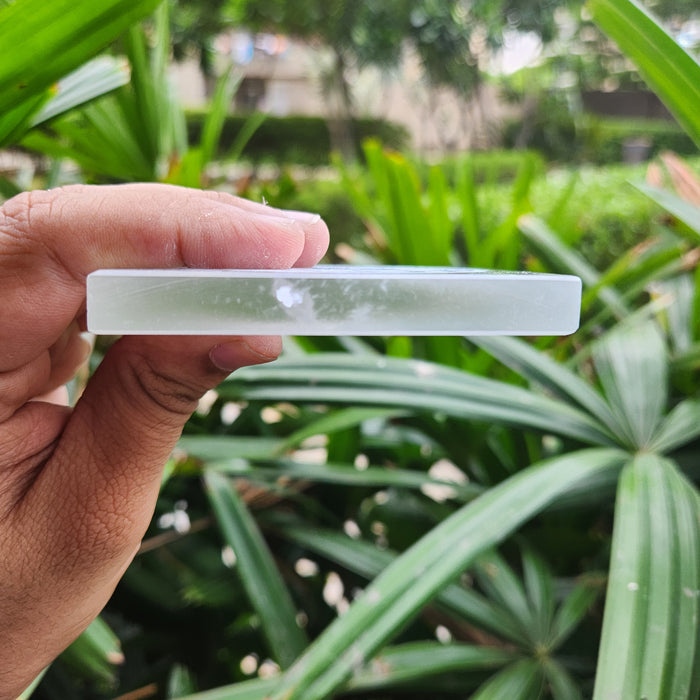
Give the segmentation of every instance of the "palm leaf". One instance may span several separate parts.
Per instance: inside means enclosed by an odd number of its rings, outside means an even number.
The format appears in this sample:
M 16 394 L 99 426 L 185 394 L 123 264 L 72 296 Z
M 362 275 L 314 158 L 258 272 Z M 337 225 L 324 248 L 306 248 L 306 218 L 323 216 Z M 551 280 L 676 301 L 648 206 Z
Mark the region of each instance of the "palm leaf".
M 369 659 L 448 583 L 480 554 L 500 541 L 531 516 L 541 510 L 559 494 L 587 475 L 617 467 L 622 457 L 617 450 L 603 449 L 570 455 L 530 467 L 496 486 L 442 522 L 397 559 L 377 578 L 351 606 L 348 612 L 329 626 L 280 680 L 279 685 L 270 696 L 271 700 L 321 700 L 337 690 L 351 677 L 355 669 Z
M 700 570 L 700 511 L 697 491 L 681 477 L 673 463 L 653 455 L 641 454 L 625 467 L 620 481 L 614 527 L 610 574 L 594 698 L 600 700 L 612 697 L 642 697 L 654 700 L 665 698 L 696 698 L 700 680 L 698 629 Z
M 700 146 L 700 66 L 693 56 L 681 48 L 678 44 L 661 26 L 651 13 L 635 0 L 588 0 L 587 7 L 596 23 L 615 40 L 622 51 L 634 62 L 647 83 L 663 101 L 692 139 Z
M 154 10 L 161 0 L 105 0 L 98 2 L 87 0 L 19 0 L 0 9 L 0 46 L 13 48 L 4 52 L 0 74 L 0 113 L 4 113 L 10 108 L 41 94 L 55 82 L 80 66 L 121 35 L 128 27 Z

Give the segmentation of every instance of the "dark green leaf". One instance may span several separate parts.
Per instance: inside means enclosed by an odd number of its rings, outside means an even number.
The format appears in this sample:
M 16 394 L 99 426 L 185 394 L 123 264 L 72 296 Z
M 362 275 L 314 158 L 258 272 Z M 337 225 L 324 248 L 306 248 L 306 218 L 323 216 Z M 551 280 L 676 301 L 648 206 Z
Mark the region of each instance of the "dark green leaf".
M 295 608 L 269 550 L 255 522 L 228 478 L 215 472 L 208 471 L 204 478 L 209 498 L 224 536 L 236 555 L 237 569 L 250 600 L 260 618 L 263 629 L 275 659 L 282 667 L 286 667 L 302 652 L 306 645 L 305 635 L 297 624 Z

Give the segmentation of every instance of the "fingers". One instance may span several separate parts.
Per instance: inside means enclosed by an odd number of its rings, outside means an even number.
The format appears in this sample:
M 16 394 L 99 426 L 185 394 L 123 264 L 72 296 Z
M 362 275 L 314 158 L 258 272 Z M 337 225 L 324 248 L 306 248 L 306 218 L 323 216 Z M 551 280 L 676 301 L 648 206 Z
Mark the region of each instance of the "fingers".
M 150 184 L 105 187 L 73 186 L 50 191 L 26 193 L 7 202 L 0 210 L 0 287 L 3 291 L 3 303 L 0 307 L 0 395 L 7 396 L 5 379 L 31 361 L 45 373 L 45 363 L 36 360 L 41 351 L 60 343 L 66 328 L 84 312 L 85 276 L 95 269 L 108 267 L 165 268 L 183 266 L 221 268 L 287 268 L 293 265 L 313 265 L 322 257 L 328 242 L 327 226 L 314 215 L 276 210 L 228 195 L 163 185 Z M 21 379 L 36 391 L 47 379 L 32 369 L 31 377 Z M 64 366 L 53 370 L 52 383 L 57 386 L 69 368 L 68 356 Z M 80 353 L 80 344 L 75 341 L 73 362 Z M 11 396 L 27 397 L 26 391 L 14 391 Z M 22 403 L 8 404 L 16 409 Z
M 327 244 L 327 229 L 321 220 L 306 221 L 293 213 L 285 215 L 260 205 L 253 207 L 237 198 L 164 185 L 133 185 L 104 187 L 74 186 L 51 191 L 26 193 L 6 202 L 0 213 L 0 285 L 3 290 L 3 304 L 0 308 L 0 373 L 15 368 L 35 355 L 37 347 L 51 347 L 84 306 L 84 277 L 97 268 L 167 268 L 176 267 L 217 268 L 288 268 L 295 264 L 312 265 L 320 259 Z

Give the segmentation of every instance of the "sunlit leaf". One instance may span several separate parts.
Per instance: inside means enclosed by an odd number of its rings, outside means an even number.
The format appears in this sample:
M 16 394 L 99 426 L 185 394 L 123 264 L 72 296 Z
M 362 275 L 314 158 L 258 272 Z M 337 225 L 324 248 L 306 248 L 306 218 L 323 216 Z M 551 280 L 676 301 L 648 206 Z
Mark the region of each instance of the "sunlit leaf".
M 700 145 L 700 66 L 695 58 L 681 47 L 662 27 L 650 12 L 635 0 L 588 0 L 586 6 L 596 23 L 610 36 L 614 39 L 620 48 L 636 65 L 645 81 L 662 100 L 696 144 Z

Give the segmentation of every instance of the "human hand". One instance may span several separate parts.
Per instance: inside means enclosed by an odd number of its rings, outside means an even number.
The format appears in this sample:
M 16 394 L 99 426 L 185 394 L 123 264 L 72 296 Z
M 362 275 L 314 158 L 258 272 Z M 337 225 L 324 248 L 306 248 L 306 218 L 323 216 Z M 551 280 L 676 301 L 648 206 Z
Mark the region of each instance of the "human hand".
M 0 700 L 14 699 L 56 655 L 81 633 L 104 606 L 138 548 L 154 510 L 162 468 L 200 396 L 238 367 L 270 361 L 281 352 L 280 337 L 124 337 L 111 347 L 74 409 L 40 400 L 71 378 L 90 352 L 80 333 L 84 325 L 86 275 L 97 268 L 284 268 L 316 264 L 328 245 L 328 230 L 319 217 L 292 212 L 284 212 L 226 195 L 161 185 L 124 185 L 100 187 L 80 186 L 24 194 L 6 202 L 0 210 L 0 552 Z

